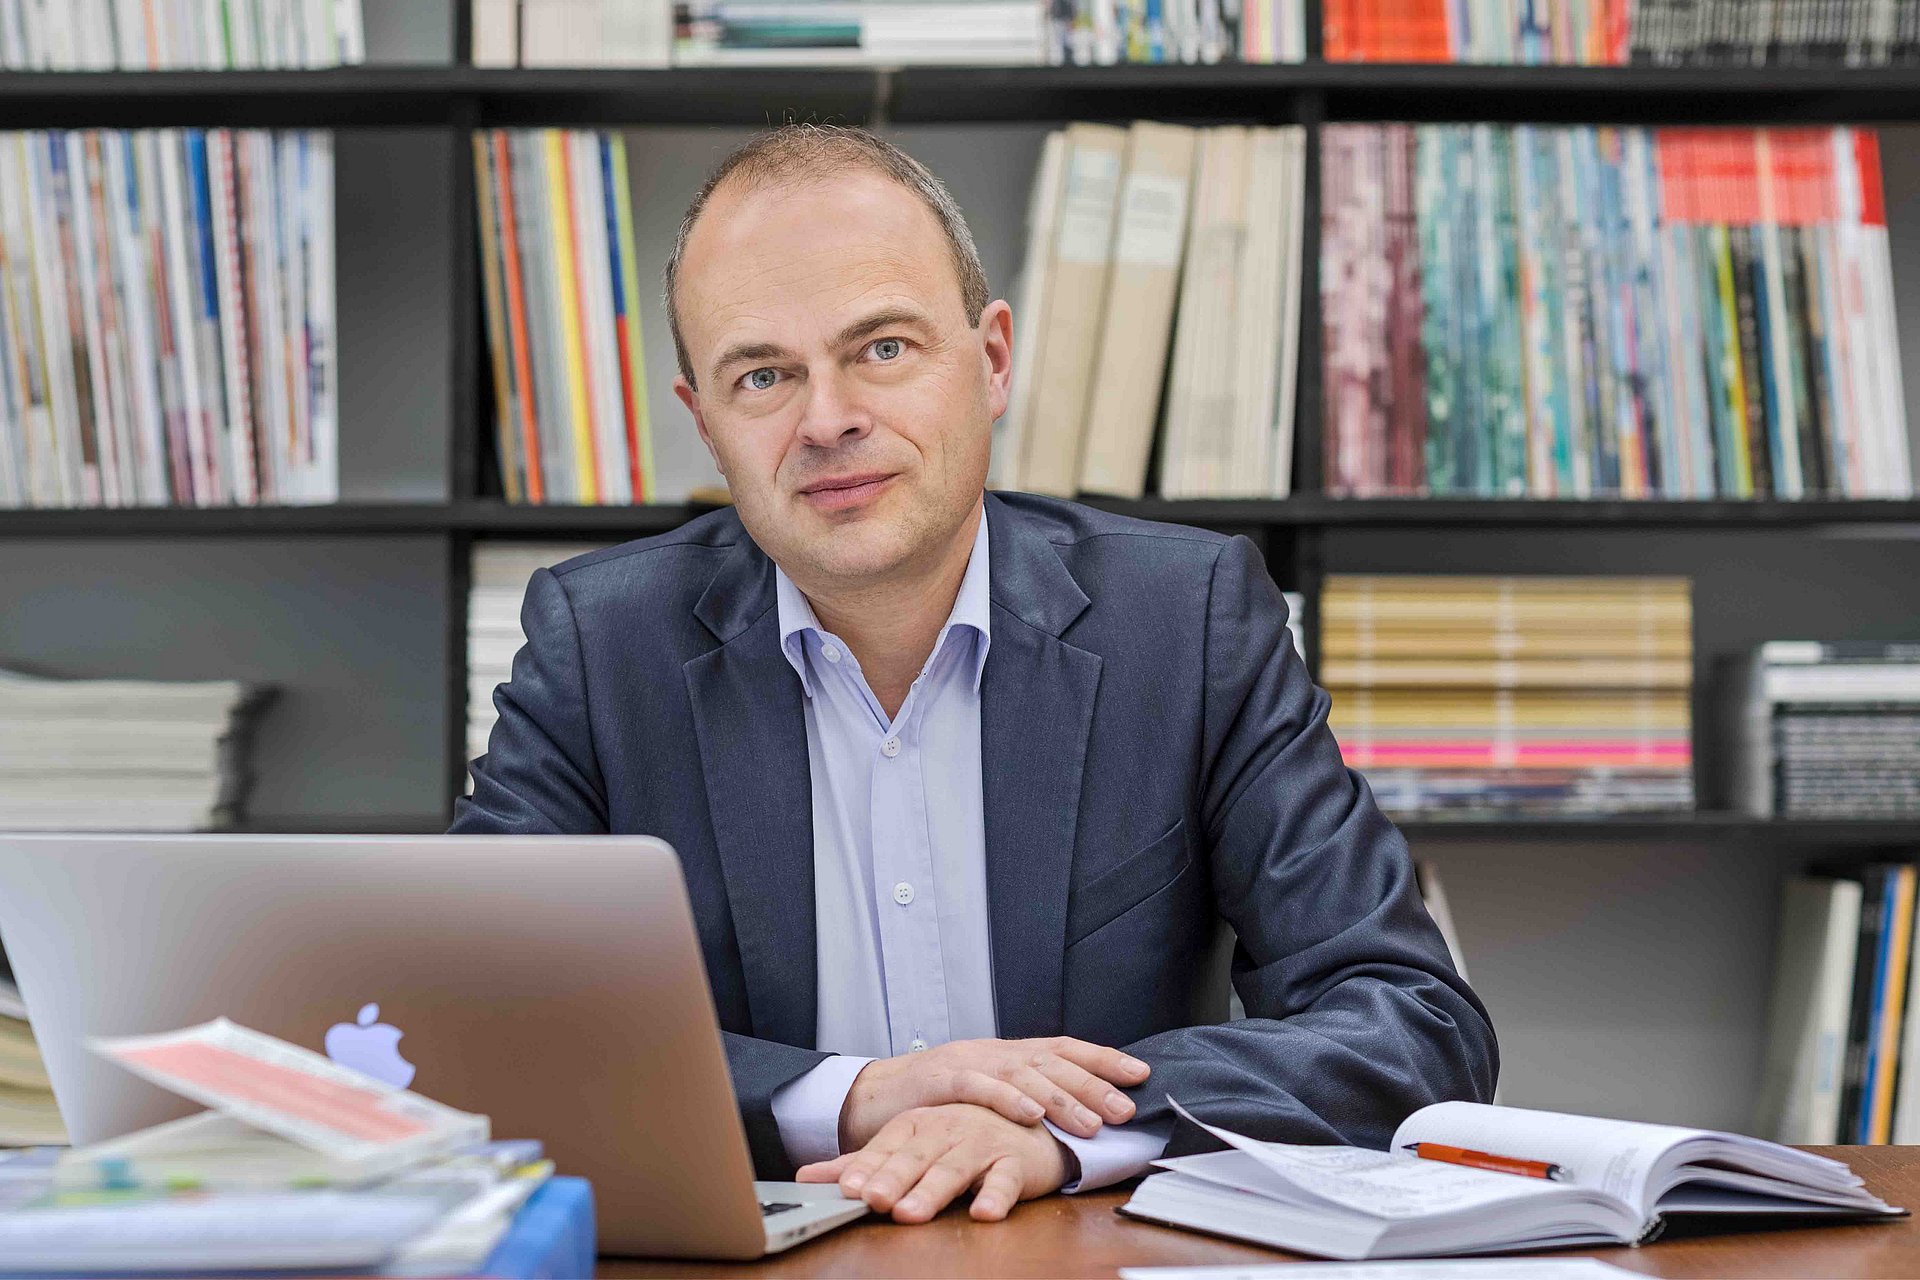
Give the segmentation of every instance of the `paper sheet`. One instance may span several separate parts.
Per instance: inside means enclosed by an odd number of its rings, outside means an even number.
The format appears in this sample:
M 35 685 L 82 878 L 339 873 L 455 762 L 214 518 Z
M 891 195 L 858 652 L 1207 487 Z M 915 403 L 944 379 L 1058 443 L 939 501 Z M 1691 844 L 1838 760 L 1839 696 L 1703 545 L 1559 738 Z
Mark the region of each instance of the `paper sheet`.
M 1617 1280 L 1634 1274 L 1595 1259 L 1528 1258 L 1520 1259 L 1293 1264 L 1262 1266 L 1178 1267 L 1120 1268 L 1120 1280 Z

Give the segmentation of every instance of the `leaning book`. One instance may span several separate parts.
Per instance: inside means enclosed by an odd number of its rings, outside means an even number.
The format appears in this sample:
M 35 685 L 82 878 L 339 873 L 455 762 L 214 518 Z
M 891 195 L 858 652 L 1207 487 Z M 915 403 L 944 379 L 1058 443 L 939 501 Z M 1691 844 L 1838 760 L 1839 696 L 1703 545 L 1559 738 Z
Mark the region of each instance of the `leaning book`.
M 1872 1195 L 1845 1163 L 1735 1134 L 1449 1101 L 1421 1109 L 1401 1124 L 1388 1151 L 1335 1146 L 1300 1146 L 1259 1141 L 1201 1123 L 1229 1150 L 1157 1161 L 1160 1173 L 1144 1181 L 1121 1211 L 1129 1216 L 1308 1254 L 1347 1260 L 1486 1253 L 1645 1242 L 1657 1236 L 1669 1219 L 1699 1215 L 1738 1216 L 1742 1227 L 1902 1216 L 1906 1213 Z M 1557 1166 L 1552 1180 L 1491 1171 L 1417 1157 L 1410 1149 L 1421 1143 L 1453 1146 Z

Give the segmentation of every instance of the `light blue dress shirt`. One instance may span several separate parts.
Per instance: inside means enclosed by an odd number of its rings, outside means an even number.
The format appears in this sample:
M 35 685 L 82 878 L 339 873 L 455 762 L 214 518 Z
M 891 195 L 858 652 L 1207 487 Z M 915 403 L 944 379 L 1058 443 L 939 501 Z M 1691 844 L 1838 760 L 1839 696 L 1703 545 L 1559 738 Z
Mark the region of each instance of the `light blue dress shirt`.
M 776 566 L 777 608 L 781 648 L 802 682 L 811 781 L 818 989 L 816 1048 L 836 1055 L 774 1094 L 771 1105 L 789 1158 L 799 1165 L 838 1156 L 838 1117 L 854 1078 L 869 1062 L 961 1039 L 997 1038 L 986 872 L 979 690 L 991 638 L 988 524 L 982 512 L 970 560 L 949 618 L 897 715 L 889 719 L 846 644 L 822 628 L 804 593 Z M 1048 1126 L 1080 1161 L 1080 1179 L 1067 1190 L 1090 1190 L 1142 1172 L 1164 1150 L 1166 1133 L 1108 1124 L 1091 1140 Z

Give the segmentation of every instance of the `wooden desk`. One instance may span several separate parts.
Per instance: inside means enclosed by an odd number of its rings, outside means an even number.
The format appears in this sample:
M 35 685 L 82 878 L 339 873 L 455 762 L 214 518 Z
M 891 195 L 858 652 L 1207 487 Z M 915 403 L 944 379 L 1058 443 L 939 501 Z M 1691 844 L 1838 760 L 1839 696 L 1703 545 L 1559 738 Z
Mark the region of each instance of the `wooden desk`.
M 1294 1256 L 1125 1219 L 1113 1212 L 1129 1193 L 1120 1191 L 1077 1197 L 1051 1197 L 1019 1206 L 1005 1223 L 982 1225 L 953 1210 L 931 1223 L 907 1228 L 869 1219 L 755 1264 L 703 1264 L 602 1259 L 599 1276 L 614 1278 L 692 1275 L 747 1275 L 755 1277 L 1112 1277 L 1121 1265 L 1205 1265 L 1277 1263 Z M 1666 1240 L 1638 1249 L 1619 1248 L 1555 1255 L 1598 1257 L 1630 1271 L 1661 1277 L 1920 1277 L 1920 1217 L 1894 1221 L 1803 1230 L 1752 1232 Z M 1920 1147 L 1845 1147 L 1816 1149 L 1849 1162 L 1875 1192 L 1891 1202 L 1920 1210 Z

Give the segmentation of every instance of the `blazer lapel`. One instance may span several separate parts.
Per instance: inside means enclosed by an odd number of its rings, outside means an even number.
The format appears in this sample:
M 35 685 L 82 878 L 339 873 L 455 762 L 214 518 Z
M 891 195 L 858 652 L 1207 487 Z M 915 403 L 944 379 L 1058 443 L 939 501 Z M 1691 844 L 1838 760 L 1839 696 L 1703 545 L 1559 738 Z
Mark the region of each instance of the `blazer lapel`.
M 694 611 L 722 643 L 682 666 L 694 715 L 712 824 L 722 865 L 755 1037 L 811 1048 L 816 1034 L 816 943 L 810 770 L 800 683 L 779 649 L 772 563 L 744 532 Z
M 1102 659 L 1058 638 L 1090 603 L 1041 531 L 1027 523 L 995 496 L 987 496 L 993 623 L 981 694 L 981 740 L 987 879 L 998 1029 L 1007 1039 L 1056 1034 L 1063 1029 L 1063 979 L 1066 912 L 1084 768 Z

